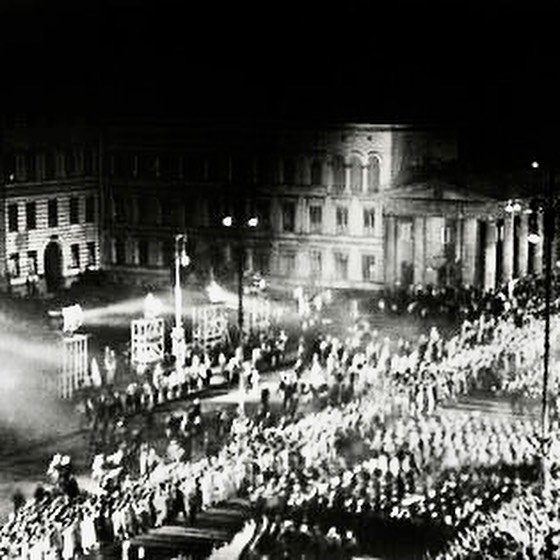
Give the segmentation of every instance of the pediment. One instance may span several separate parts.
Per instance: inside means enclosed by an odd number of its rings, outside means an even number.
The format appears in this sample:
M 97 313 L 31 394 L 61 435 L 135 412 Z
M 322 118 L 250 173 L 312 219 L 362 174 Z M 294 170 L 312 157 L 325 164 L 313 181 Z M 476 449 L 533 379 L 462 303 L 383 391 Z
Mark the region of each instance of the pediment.
M 385 191 L 388 198 L 406 199 L 441 200 L 485 203 L 496 202 L 499 198 L 493 198 L 453 185 L 446 183 L 428 182 L 430 183 L 420 183 L 402 186 Z

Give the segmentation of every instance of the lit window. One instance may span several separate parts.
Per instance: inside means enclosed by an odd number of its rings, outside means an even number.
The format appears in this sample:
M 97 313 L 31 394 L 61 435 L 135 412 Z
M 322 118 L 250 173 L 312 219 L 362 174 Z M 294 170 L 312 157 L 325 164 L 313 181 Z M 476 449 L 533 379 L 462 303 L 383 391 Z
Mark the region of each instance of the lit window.
M 14 253 L 10 255 L 8 264 L 9 274 L 11 278 L 16 278 L 20 276 L 20 262 L 19 253 Z
M 348 208 L 343 206 L 338 206 L 336 209 L 336 223 L 337 233 L 345 233 L 348 228 Z
M 322 207 L 315 205 L 309 207 L 310 225 L 310 233 L 321 233 L 322 229 Z
M 338 252 L 334 254 L 335 260 L 335 278 L 338 280 L 348 280 L 348 255 L 344 253 L 338 253 Z
M 80 268 L 80 248 L 79 244 L 72 244 L 71 247 L 71 268 Z
M 284 276 L 291 276 L 295 273 L 296 263 L 296 257 L 295 252 L 291 251 L 285 251 L 280 254 L 280 274 Z
M 363 211 L 364 229 L 368 235 L 374 232 L 375 224 L 375 210 L 371 208 L 368 208 Z
M 27 256 L 28 275 L 30 276 L 34 276 L 38 274 L 38 270 L 37 251 L 33 250 L 34 251 L 28 251 Z
M 375 277 L 375 256 L 371 255 L 362 255 L 362 276 L 364 281 L 374 281 Z
M 319 250 L 314 250 L 310 252 L 310 273 L 312 278 L 320 279 L 322 276 L 322 252 Z

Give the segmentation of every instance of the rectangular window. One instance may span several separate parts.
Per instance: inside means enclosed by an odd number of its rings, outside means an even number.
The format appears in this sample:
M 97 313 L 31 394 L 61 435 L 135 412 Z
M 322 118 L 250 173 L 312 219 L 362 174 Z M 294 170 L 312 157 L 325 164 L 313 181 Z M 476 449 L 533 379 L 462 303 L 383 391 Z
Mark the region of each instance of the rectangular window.
M 8 264 L 10 277 L 14 278 L 18 278 L 20 275 L 20 262 L 19 253 L 14 253 L 10 255 Z
M 49 199 L 48 202 L 48 227 L 51 228 L 58 227 L 58 203 L 57 199 Z
M 372 208 L 365 208 L 363 211 L 363 219 L 364 229 L 366 234 L 373 234 L 375 227 L 375 210 Z
M 296 257 L 295 252 L 291 251 L 287 251 L 280 254 L 280 274 L 284 276 L 290 276 L 294 275 L 296 266 Z
M 147 240 L 139 240 L 138 244 L 139 266 L 148 266 L 149 262 L 149 248 Z
M 318 279 L 322 277 L 322 252 L 319 250 L 314 250 L 310 252 L 310 273 L 312 278 L 316 278 Z
M 27 252 L 27 258 L 28 276 L 34 276 L 38 274 L 38 268 L 37 251 L 33 250 Z
M 8 208 L 8 223 L 9 231 L 12 232 L 18 231 L 18 204 L 10 204 Z
M 336 225 L 337 233 L 346 233 L 348 228 L 348 208 L 344 206 L 336 206 Z
M 286 202 L 282 204 L 282 230 L 285 232 L 295 232 L 295 204 L 291 202 Z
M 71 268 L 80 268 L 80 248 L 79 244 L 72 244 L 70 248 L 71 248 Z
M 348 255 L 344 253 L 335 253 L 335 278 L 338 280 L 348 280 Z
M 76 197 L 71 197 L 69 201 L 69 212 L 70 224 L 79 224 L 79 199 Z
M 364 281 L 375 281 L 375 256 L 371 255 L 362 255 L 362 277 Z
M 87 242 L 87 265 L 90 266 L 95 266 L 96 264 L 96 246 L 95 242 Z
M 26 226 L 27 230 L 32 230 L 36 229 L 36 202 L 27 202 L 26 205 Z
M 310 226 L 310 233 L 322 233 L 322 207 L 317 205 L 309 206 Z
M 270 229 L 270 202 L 267 200 L 258 200 L 256 204 L 256 208 L 257 216 L 259 220 L 259 229 Z
M 114 243 L 115 251 L 115 264 L 120 265 L 125 264 L 126 260 L 126 255 L 125 244 L 123 239 L 116 239 Z
M 85 223 L 93 223 L 95 214 L 95 198 L 92 196 L 87 196 L 85 200 Z

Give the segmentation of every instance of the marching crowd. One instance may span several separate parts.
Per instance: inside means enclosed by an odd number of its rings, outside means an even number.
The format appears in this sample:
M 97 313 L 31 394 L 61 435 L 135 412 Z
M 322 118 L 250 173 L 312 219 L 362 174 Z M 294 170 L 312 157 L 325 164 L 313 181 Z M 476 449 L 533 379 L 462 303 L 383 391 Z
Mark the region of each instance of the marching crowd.
M 478 388 L 508 395 L 529 394 L 539 389 L 537 370 L 541 356 L 542 322 L 534 315 L 539 313 L 539 293 L 519 288 L 519 295 L 506 300 L 495 294 L 488 301 L 501 300 L 502 314 L 481 312 L 466 318 L 459 332 L 445 340 L 436 328 L 415 342 L 385 340 L 362 321 L 344 342 L 328 335 L 301 341 L 295 367 L 283 377 L 279 389 L 283 392 L 285 414 L 275 421 L 263 422 L 263 415 L 226 422 L 221 427 L 224 444 L 216 454 L 192 458 L 182 436 L 188 423 L 196 424 L 196 416 L 178 418 L 166 426 L 169 445 L 165 458 L 140 443 L 137 477 L 123 461 L 124 450 L 99 458 L 93 469 L 98 486 L 97 493 L 69 492 L 59 488 L 38 495 L 20 507 L 0 531 L 0 551 L 7 558 L 73 558 L 75 554 L 95 548 L 103 541 L 123 540 L 181 515 L 194 524 L 201 510 L 236 495 L 247 495 L 263 515 L 275 520 L 257 545 L 259 552 L 277 557 L 316 557 L 316 551 L 332 550 L 342 559 L 366 539 L 370 520 L 428 524 L 459 535 L 460 542 L 453 540 L 442 558 L 460 558 L 473 534 L 490 535 L 479 523 L 494 526 L 514 515 L 516 500 L 524 506 L 532 504 L 523 492 L 535 482 L 539 471 L 537 425 L 527 417 L 507 418 L 446 411 L 438 406 Z M 154 407 L 159 398 L 180 398 L 184 379 L 162 385 L 154 380 L 146 408 Z M 142 395 L 131 395 L 120 404 L 127 411 L 143 410 Z M 116 410 L 107 408 L 98 422 L 110 423 Z M 516 298 L 535 313 L 519 313 Z M 298 401 L 307 400 L 312 404 L 303 414 Z M 314 527 L 331 527 L 324 539 Z M 189 365 L 194 371 L 203 362 L 192 358 Z M 369 520 L 361 525 L 351 525 L 356 519 Z M 328 511 L 338 522 L 329 523 Z

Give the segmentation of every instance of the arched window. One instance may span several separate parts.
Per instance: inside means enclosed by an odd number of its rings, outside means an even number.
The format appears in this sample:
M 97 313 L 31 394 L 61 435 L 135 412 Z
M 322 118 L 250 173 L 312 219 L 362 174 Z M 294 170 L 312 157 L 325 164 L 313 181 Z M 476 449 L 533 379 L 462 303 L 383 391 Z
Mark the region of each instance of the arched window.
M 315 186 L 319 186 L 323 184 L 323 175 L 322 162 L 318 159 L 313 159 L 311 166 L 311 184 Z
M 333 182 L 333 188 L 335 192 L 343 192 L 345 188 L 345 171 L 344 158 L 341 156 L 334 156 L 332 160 Z
M 371 193 L 378 192 L 379 189 L 380 173 L 379 159 L 375 155 L 371 155 L 369 159 L 368 166 L 368 192 Z
M 296 182 L 296 166 L 294 158 L 285 158 L 283 162 L 283 167 L 284 175 L 283 173 L 284 180 L 284 184 L 289 185 L 294 185 Z
M 362 170 L 361 161 L 358 156 L 355 155 L 350 158 L 350 187 L 353 193 L 360 193 L 362 190 Z

